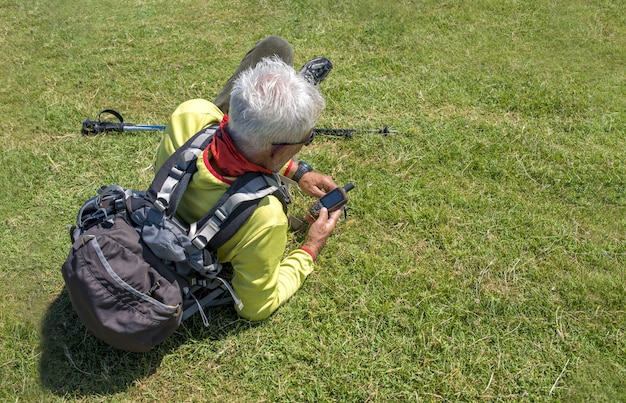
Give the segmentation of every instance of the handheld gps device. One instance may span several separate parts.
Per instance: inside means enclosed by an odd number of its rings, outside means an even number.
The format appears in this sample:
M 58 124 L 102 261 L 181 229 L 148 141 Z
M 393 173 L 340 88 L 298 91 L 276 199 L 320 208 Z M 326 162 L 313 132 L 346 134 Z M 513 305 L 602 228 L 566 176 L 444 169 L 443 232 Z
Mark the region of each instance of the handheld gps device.
M 329 213 L 337 210 L 343 207 L 348 201 L 347 192 L 354 188 L 354 184 L 351 182 L 342 187 L 338 187 L 325 195 L 316 202 L 310 209 L 310 213 L 313 217 L 317 217 L 322 207 L 326 207 Z

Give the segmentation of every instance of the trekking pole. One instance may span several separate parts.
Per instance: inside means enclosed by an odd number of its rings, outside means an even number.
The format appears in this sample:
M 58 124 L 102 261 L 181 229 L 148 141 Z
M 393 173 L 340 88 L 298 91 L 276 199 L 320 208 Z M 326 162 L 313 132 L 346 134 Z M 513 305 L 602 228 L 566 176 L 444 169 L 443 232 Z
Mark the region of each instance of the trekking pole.
M 137 125 L 133 123 L 124 122 L 123 117 L 118 112 L 108 109 L 100 112 L 96 121 L 85 119 L 82 124 L 81 134 L 86 135 L 94 135 L 107 132 L 143 131 L 161 131 L 165 130 L 165 126 L 155 125 Z M 109 121 L 102 121 L 101 117 L 104 114 L 110 114 L 119 120 L 119 122 Z
M 139 125 L 132 123 L 124 122 L 123 117 L 115 110 L 108 109 L 100 112 L 96 121 L 85 119 L 82 124 L 81 134 L 86 135 L 94 135 L 102 133 L 111 132 L 144 131 L 164 131 L 166 126 L 158 125 Z M 389 126 L 385 126 L 381 129 L 352 129 L 330 128 L 314 128 L 313 132 L 317 135 L 324 135 L 349 138 L 353 137 L 357 133 L 364 132 L 379 133 L 385 136 L 391 133 L 396 133 L 399 131 L 389 129 Z M 101 116 L 109 113 L 119 120 L 119 122 L 109 121 L 102 121 Z

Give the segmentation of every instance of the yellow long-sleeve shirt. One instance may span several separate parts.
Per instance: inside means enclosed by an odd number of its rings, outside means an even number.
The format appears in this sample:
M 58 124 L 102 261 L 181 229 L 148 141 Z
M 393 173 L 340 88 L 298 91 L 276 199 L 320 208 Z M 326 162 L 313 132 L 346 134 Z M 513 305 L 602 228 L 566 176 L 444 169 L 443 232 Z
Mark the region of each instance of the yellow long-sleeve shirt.
M 234 272 L 232 285 L 244 308 L 238 311 L 241 317 L 251 320 L 263 320 L 269 316 L 298 290 L 313 269 L 313 261 L 310 255 L 302 249 L 293 250 L 283 258 L 287 240 L 288 220 L 283 210 L 282 203 L 274 196 L 267 196 L 262 200 L 252 215 L 230 240 L 218 249 L 218 260 L 223 263 L 231 262 Z M 213 103 L 199 98 L 182 103 L 173 113 L 166 127 L 165 133 L 157 151 L 155 169 L 159 168 L 172 153 L 198 131 L 207 126 L 221 121 L 223 114 Z M 197 169 L 179 205 L 177 216 L 188 223 L 194 222 L 203 217 L 220 198 L 235 178 L 224 178 L 211 172 L 203 158 L 198 158 Z

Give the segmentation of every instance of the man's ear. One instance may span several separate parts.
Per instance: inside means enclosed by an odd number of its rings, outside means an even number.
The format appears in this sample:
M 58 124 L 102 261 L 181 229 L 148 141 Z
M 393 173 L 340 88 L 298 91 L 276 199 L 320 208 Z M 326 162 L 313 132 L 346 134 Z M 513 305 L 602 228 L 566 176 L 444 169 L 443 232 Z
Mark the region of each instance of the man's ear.
M 270 155 L 272 159 L 279 155 L 283 152 L 285 152 L 288 147 L 291 147 L 287 145 L 276 145 L 272 147 Z
M 267 155 L 270 162 L 270 166 L 274 167 L 273 171 L 277 171 L 293 157 L 296 155 L 299 150 L 299 148 L 292 145 L 275 145 L 277 146 L 272 146 L 272 148 Z

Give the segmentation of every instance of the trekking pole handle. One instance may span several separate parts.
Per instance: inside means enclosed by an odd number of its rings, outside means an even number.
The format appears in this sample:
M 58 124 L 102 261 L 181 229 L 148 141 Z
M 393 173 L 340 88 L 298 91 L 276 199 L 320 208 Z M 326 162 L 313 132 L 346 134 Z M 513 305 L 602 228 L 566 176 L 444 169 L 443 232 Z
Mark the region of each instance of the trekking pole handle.
M 95 135 L 100 133 L 109 132 L 122 132 L 124 127 L 124 123 L 120 122 L 110 122 L 94 121 L 89 119 L 85 119 L 82 124 L 81 134 L 86 135 Z
M 165 130 L 165 126 L 149 125 L 136 125 L 133 123 L 124 122 L 123 118 L 119 112 L 110 109 L 100 112 L 96 121 L 88 119 L 85 119 L 82 124 L 81 134 L 86 135 L 96 135 L 100 133 L 113 132 L 136 131 L 160 131 Z M 119 120 L 119 122 L 111 121 L 102 121 L 101 116 L 104 114 L 110 114 Z
M 84 135 L 93 135 L 105 132 L 123 132 L 124 122 L 122 115 L 118 112 L 114 110 L 110 109 L 105 109 L 98 114 L 97 121 L 93 121 L 89 119 L 85 119 L 83 122 L 81 132 Z M 107 114 L 113 115 L 116 119 L 117 118 L 119 122 L 102 121 L 102 115 Z

